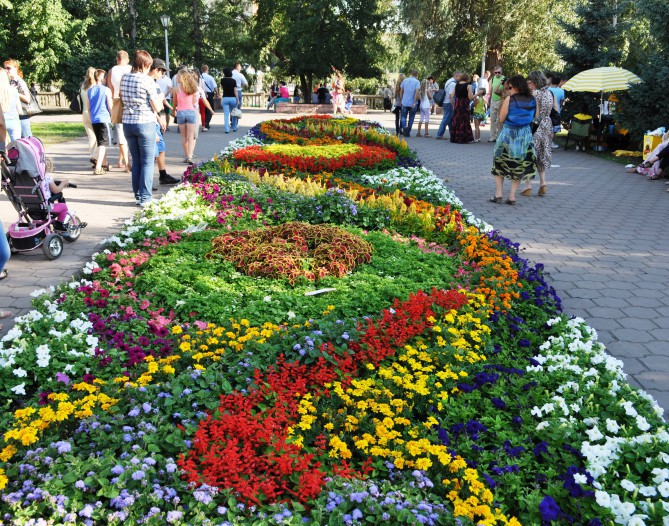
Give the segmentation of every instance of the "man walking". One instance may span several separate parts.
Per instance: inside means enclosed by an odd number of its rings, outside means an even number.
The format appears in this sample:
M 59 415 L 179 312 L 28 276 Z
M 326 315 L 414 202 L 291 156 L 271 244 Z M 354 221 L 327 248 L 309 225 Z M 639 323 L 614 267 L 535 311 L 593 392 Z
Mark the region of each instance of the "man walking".
M 241 73 L 242 67 L 241 62 L 236 62 L 233 68 L 232 73 L 232 78 L 235 80 L 237 88 L 237 96 L 238 102 L 236 108 L 241 109 L 242 107 L 242 97 L 243 87 L 248 87 L 248 83 L 246 77 Z
M 461 74 L 459 71 L 455 71 L 450 79 L 444 85 L 445 96 L 443 104 L 443 114 L 441 122 L 436 135 L 436 140 L 440 140 L 449 139 L 449 137 L 444 137 L 447 126 L 449 130 L 449 135 L 451 132 L 451 122 L 453 115 L 453 100 L 456 86 Z
M 214 109 L 214 99 L 217 89 L 217 82 L 209 73 L 209 69 L 207 65 L 201 65 L 201 76 L 205 86 L 205 92 L 207 100 L 212 109 Z M 210 127 L 210 123 L 213 115 L 209 108 L 205 108 L 205 121 L 203 124 L 203 131 L 209 131 Z
M 500 130 L 499 111 L 502 100 L 502 95 L 504 91 L 504 79 L 501 66 L 496 66 L 494 69 L 494 76 L 491 82 L 490 115 L 490 129 L 491 135 L 488 142 L 496 142 Z
M 418 71 L 414 69 L 410 72 L 410 77 L 404 79 L 400 87 L 400 94 L 402 106 L 401 111 L 401 118 L 400 125 L 402 132 L 405 137 L 410 137 L 411 130 L 417 109 L 417 103 L 419 96 L 420 83 L 417 78 Z M 407 124 L 407 115 L 410 117 Z
M 111 89 L 113 102 L 112 114 L 112 122 L 114 125 L 114 130 L 119 149 L 119 157 L 118 168 L 123 168 L 126 172 L 130 172 L 130 162 L 127 143 L 123 130 L 122 120 L 113 118 L 117 113 L 118 107 L 122 105 L 120 98 L 120 87 L 121 79 L 126 73 L 130 73 L 131 67 L 129 64 L 129 55 L 125 50 L 119 50 L 116 59 L 117 64 L 109 70 L 108 81 L 108 87 Z

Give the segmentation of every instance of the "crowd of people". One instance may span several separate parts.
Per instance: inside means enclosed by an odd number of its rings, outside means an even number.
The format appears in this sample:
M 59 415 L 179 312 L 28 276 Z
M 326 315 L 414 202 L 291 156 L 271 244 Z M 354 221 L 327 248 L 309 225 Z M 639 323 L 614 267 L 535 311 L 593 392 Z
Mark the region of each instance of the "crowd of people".
M 153 59 L 147 51 L 137 50 L 131 60 L 126 50 L 119 50 L 115 65 L 108 71 L 91 67 L 87 71 L 80 89 L 82 119 L 88 138 L 88 148 L 94 175 L 102 175 L 109 170 L 108 153 L 113 144 L 118 148 L 118 160 L 116 167 L 131 174 L 133 190 L 137 205 L 145 206 L 152 201 L 154 163 L 158 166 L 160 184 L 173 185 L 180 181 L 166 172 L 164 132 L 170 131 L 170 119 L 173 120 L 180 135 L 184 163 L 193 165 L 198 134 L 210 131 L 216 98 L 220 99 L 224 114 L 225 133 L 236 132 L 241 112 L 243 88 L 249 85 L 241 70 L 241 63 L 235 63 L 233 67 L 224 69 L 220 84 L 211 76 L 207 65 L 202 65 L 200 69 L 182 65 L 170 79 L 166 63 L 160 58 Z
M 413 70 L 408 77 L 400 73 L 393 89 L 389 87 L 383 91 L 384 103 L 395 115 L 395 131 L 397 136 L 410 137 L 416 113 L 420 116 L 416 137 L 433 137 L 429 132 L 430 116 L 436 114 L 436 107 L 442 107 L 442 115 L 434 138 L 460 144 L 478 143 L 481 139 L 481 128 L 490 123 L 490 142 L 495 143 L 492 172 L 495 182 L 495 193 L 490 202 L 515 205 L 517 188 L 523 183 L 522 196 L 532 196 L 531 181 L 539 175 L 538 196 L 545 196 L 548 192 L 546 173 L 551 166 L 553 149 L 558 147 L 554 142 L 554 134 L 560 130 L 560 116 L 565 99 L 565 92 L 560 86 L 562 80 L 556 76 L 549 77 L 541 71 L 533 71 L 526 77 L 517 74 L 506 79 L 501 66 L 495 66 L 493 73 L 486 71 L 482 77 L 455 70 L 441 89 L 433 76 L 418 80 L 418 71 Z M 507 198 L 503 200 L 503 185 L 506 178 L 512 182 Z

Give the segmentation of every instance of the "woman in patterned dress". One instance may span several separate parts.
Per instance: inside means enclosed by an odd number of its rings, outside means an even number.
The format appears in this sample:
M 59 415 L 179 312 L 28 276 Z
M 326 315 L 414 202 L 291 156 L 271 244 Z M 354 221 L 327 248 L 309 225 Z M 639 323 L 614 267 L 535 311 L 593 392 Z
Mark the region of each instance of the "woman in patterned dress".
M 533 136 L 534 145 L 537 159 L 537 169 L 540 180 L 540 184 L 538 195 L 543 196 L 547 194 L 546 171 L 550 168 L 552 160 L 553 126 L 550 117 L 550 113 L 553 108 L 557 109 L 555 98 L 547 86 L 547 79 L 543 72 L 539 71 L 532 71 L 529 75 L 527 81 L 533 95 L 537 101 L 538 111 L 538 119 L 539 125 Z M 526 180 L 526 186 L 520 194 L 524 196 L 532 196 L 530 180 Z
M 532 96 L 525 78 L 519 75 L 515 75 L 507 80 L 505 88 L 507 95 L 503 100 L 499 112 L 499 120 L 503 125 L 495 144 L 492 174 L 495 178 L 496 191 L 490 201 L 496 203 L 502 203 L 503 186 L 505 178 L 511 180 L 511 188 L 506 203 L 515 206 L 517 189 L 521 181 L 525 181 L 535 176 L 537 167 L 530 125 L 536 114 L 536 99 Z
M 474 97 L 469 80 L 469 76 L 463 72 L 455 88 L 453 106 L 453 116 L 451 126 L 451 132 L 450 141 L 453 143 L 465 144 L 474 142 L 473 134 L 470 121 L 470 103 Z

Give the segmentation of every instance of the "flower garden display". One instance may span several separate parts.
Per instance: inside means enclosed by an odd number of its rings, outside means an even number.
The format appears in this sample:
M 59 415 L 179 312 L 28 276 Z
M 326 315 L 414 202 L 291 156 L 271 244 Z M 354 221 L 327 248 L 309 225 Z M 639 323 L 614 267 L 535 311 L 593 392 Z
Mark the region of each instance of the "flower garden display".
M 0 391 L 4 398 L 0 452 L 0 522 L 4 524 L 501 524 L 629 525 L 669 523 L 669 437 L 660 407 L 647 395 L 627 384 L 621 363 L 607 354 L 586 322 L 566 316 L 541 267 L 519 257 L 518 247 L 468 212 L 435 175 L 422 165 L 407 145 L 372 122 L 317 116 L 263 122 L 222 151 L 218 158 L 187 170 L 183 182 L 112 237 L 84 268 L 82 280 L 35 294 L 34 310 L 20 318 L 0 344 Z

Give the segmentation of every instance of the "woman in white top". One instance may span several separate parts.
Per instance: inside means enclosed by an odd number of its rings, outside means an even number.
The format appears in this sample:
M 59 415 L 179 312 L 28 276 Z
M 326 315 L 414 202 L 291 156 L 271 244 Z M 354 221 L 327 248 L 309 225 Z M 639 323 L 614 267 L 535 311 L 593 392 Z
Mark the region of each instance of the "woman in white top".
M 95 77 L 96 68 L 92 67 L 89 67 L 86 72 L 83 84 L 81 85 L 80 92 L 82 104 L 82 120 L 86 133 L 88 141 L 89 161 L 95 166 L 97 162 L 97 151 L 98 153 L 97 140 L 92 125 L 90 114 L 90 103 L 88 97 L 88 89 L 96 84 Z
M 418 127 L 418 131 L 416 137 L 422 137 L 421 132 L 421 127 L 424 123 L 425 137 L 431 137 L 429 130 L 430 111 L 432 104 L 432 95 L 429 87 L 429 83 L 428 79 L 423 79 L 420 85 L 420 119 Z
M 21 110 L 21 106 L 18 92 L 16 88 L 11 86 L 8 75 L 5 69 L 0 69 L 0 106 L 4 109 L 3 113 L 8 137 L 0 137 L 0 143 L 6 144 L 11 141 L 21 138 L 21 123 L 19 117 Z

